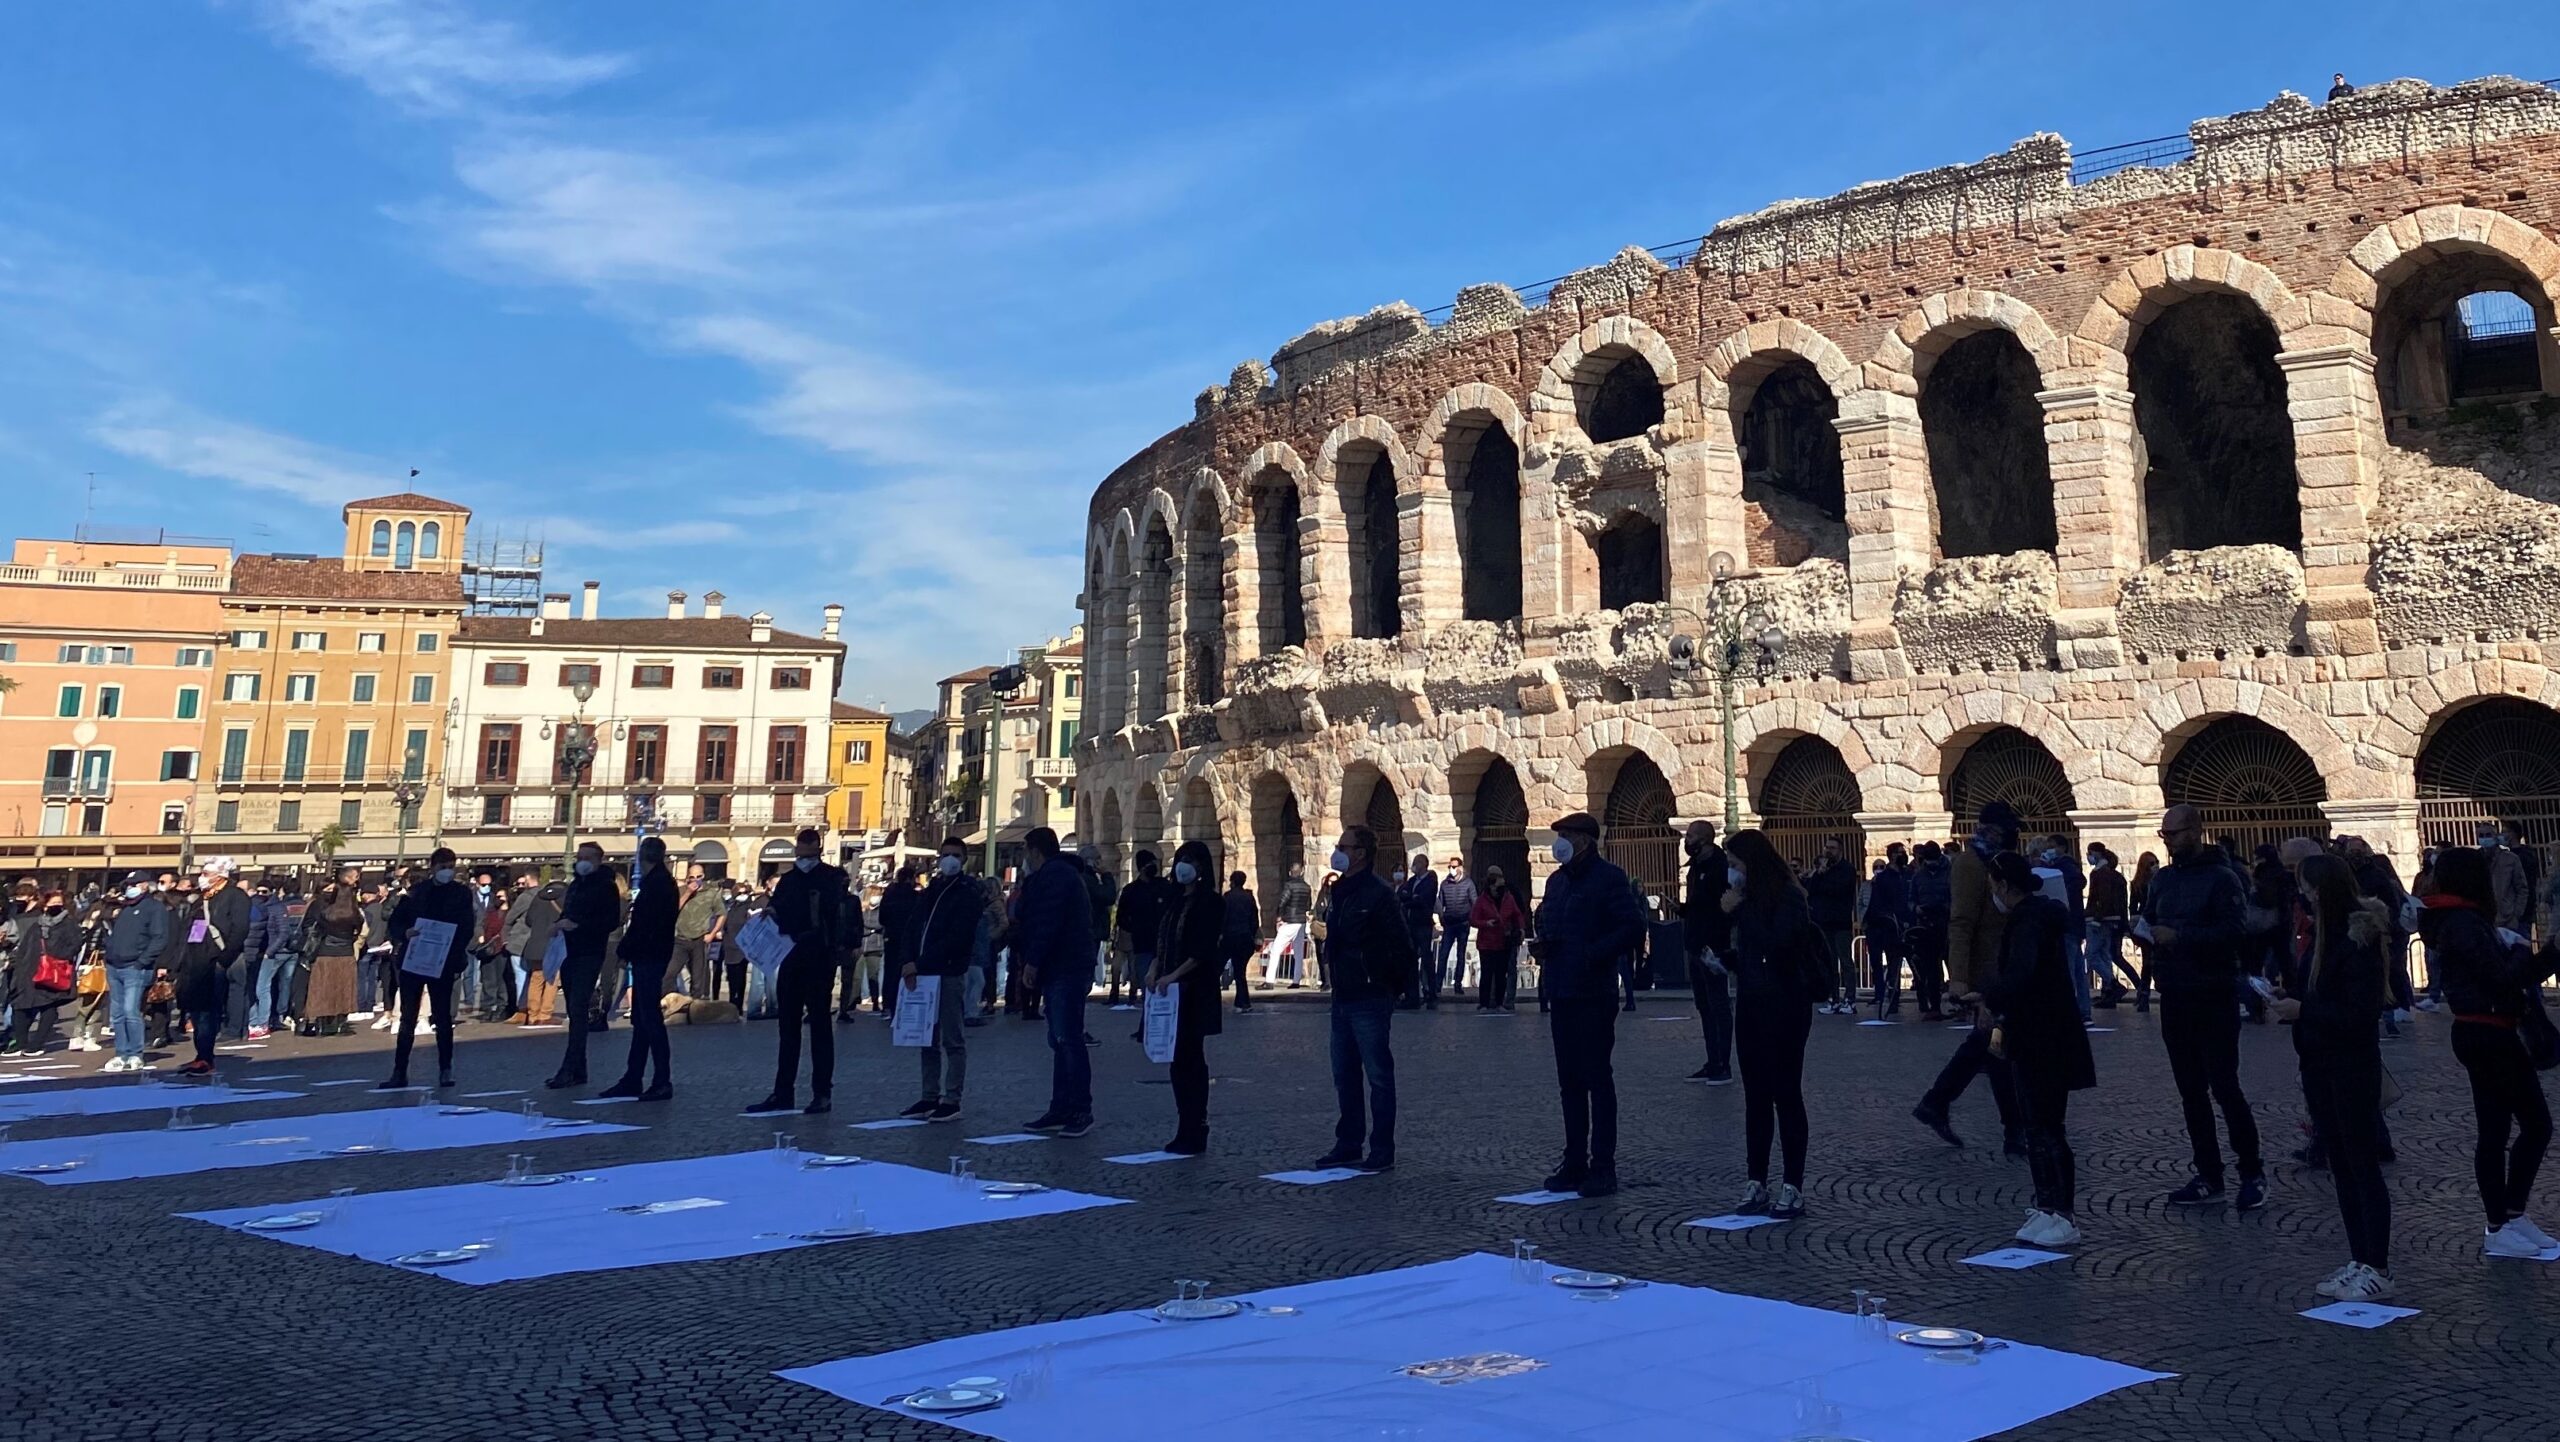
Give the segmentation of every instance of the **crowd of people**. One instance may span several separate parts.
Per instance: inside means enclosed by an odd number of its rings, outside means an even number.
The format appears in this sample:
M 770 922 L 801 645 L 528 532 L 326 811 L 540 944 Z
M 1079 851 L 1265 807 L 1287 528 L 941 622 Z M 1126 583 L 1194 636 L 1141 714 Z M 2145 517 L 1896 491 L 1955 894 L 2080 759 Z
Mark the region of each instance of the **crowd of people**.
M 2552 1124 L 2537 1074 L 2560 1060 L 2541 994 L 2560 949 L 2533 941 L 2546 882 L 2519 826 L 2484 828 L 2476 848 L 2431 848 L 2410 887 L 2359 837 L 2297 838 L 2247 854 L 2210 840 L 2194 807 L 2173 806 L 2129 877 L 2107 846 L 2023 835 L 2013 810 L 1992 802 L 1962 844 L 1891 844 L 1862 878 L 1836 840 L 1799 868 L 1763 832 L 1690 824 L 1678 898 L 1655 898 L 1604 853 L 1599 822 L 1579 812 L 1553 822 L 1552 868 L 1533 905 L 1501 869 L 1386 855 L 1366 826 L 1345 828 L 1318 885 L 1290 865 L 1268 925 L 1244 872 L 1220 875 L 1205 839 L 1136 854 L 1125 886 L 1046 827 L 1028 833 L 1024 866 L 1009 885 L 970 872 L 961 840 L 867 889 L 825 859 L 812 829 L 768 885 L 677 871 L 659 840 L 643 840 L 626 872 L 588 842 L 564 876 L 460 872 L 450 850 L 385 880 L 346 867 L 304 899 L 291 886 L 239 885 L 229 859 L 74 895 L 19 881 L 0 935 L 10 1052 L 113 1045 L 107 1072 L 143 1068 L 146 1049 L 191 1042 L 187 1074 L 209 1074 L 218 1038 L 397 1028 L 386 1089 L 405 1088 L 420 1014 L 432 1021 L 439 1087 L 453 1086 L 453 1029 L 460 1019 L 568 1030 L 552 1089 L 587 1086 L 591 1037 L 628 1017 L 629 1058 L 602 1096 L 660 1103 L 674 1096 L 668 1020 L 777 1019 L 775 1081 L 749 1115 L 831 1110 L 836 1026 L 916 997 L 920 1087 L 903 1117 L 945 1123 L 963 1115 L 970 1030 L 1000 1010 L 1048 1025 L 1051 1099 L 1025 1130 L 1076 1138 L 1095 1125 L 1087 1003 L 1171 997 L 1172 1154 L 1209 1147 L 1209 1040 L 1221 1034 L 1229 984 L 1240 1013 L 1254 1006 L 1248 980 L 1327 991 L 1335 1138 L 1314 1166 L 1380 1172 L 1395 1166 L 1398 1105 L 1392 1018 L 1464 994 L 1473 947 L 1479 1011 L 1512 1012 L 1527 967 L 1552 1040 L 1564 1144 L 1545 1189 L 1600 1197 L 1618 1190 L 1614 1032 L 1647 967 L 1658 982 L 1679 955 L 1707 1052 L 1692 1081 L 1741 1085 L 1746 1183 L 1738 1215 L 1800 1217 L 1812 1135 L 1803 1072 L 1815 1016 L 1901 1012 L 1906 972 L 1918 1015 L 1967 1022 L 1967 1033 L 1911 1115 L 1958 1147 L 1954 1106 L 1977 1076 L 1988 1083 L 2008 1154 L 2026 1161 L 2034 1200 L 2018 1240 L 2056 1247 L 2080 1241 L 2068 1101 L 2099 1082 L 2088 1034 L 2097 1008 L 2154 1006 L 2192 1151 L 2193 1175 L 2165 1204 L 2267 1206 L 2266 1156 L 2238 1068 L 2244 1025 L 2290 1023 L 2310 1126 L 2302 1161 L 2330 1172 L 2350 1256 L 2316 1288 L 2344 1301 L 2392 1295 L 2384 1047 L 2419 1009 L 2450 1011 L 2452 1052 L 2471 1083 L 2484 1253 L 2537 1258 L 2559 1246 L 2528 1215 Z

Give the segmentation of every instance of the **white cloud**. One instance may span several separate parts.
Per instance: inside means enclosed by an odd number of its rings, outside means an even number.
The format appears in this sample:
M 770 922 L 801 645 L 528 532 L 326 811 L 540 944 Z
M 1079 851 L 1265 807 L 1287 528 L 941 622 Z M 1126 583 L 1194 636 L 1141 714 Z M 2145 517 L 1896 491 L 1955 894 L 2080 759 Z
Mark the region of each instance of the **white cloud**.
M 403 468 L 392 463 L 322 447 L 295 437 L 198 414 L 164 401 L 142 401 L 120 404 L 98 417 L 91 427 L 92 438 L 120 454 L 198 479 L 228 481 L 334 509 L 350 499 L 402 489 Z
M 616 527 L 574 518 L 554 516 L 534 519 L 510 527 L 544 539 L 545 543 L 621 547 L 647 547 L 689 545 L 732 541 L 744 534 L 734 523 L 720 520 L 694 520 L 625 527 Z
M 490 99 L 565 93 L 614 77 L 629 68 L 625 56 L 571 54 L 541 45 L 509 23 L 477 17 L 449 0 L 265 0 L 258 7 L 269 30 L 308 53 L 318 64 L 363 84 L 379 96 L 413 110 L 430 113 L 453 113 Z

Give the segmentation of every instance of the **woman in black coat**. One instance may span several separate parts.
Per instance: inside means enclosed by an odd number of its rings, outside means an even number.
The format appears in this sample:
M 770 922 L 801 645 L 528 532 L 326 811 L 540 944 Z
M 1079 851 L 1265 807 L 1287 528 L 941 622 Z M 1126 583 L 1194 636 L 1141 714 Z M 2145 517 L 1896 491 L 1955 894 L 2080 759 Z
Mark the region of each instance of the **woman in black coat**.
M 2534 1064 L 2518 1030 L 2528 1006 L 2537 1007 L 2543 969 L 2522 945 L 2508 945 L 2494 927 L 2495 908 L 2488 865 L 2484 853 L 2468 848 L 2441 849 L 2428 882 L 2418 929 L 2430 948 L 2431 972 L 2453 1017 L 2451 1049 L 2470 1077 L 2476 1119 L 2475 1172 L 2486 1217 L 2483 1253 L 2505 1257 L 2537 1257 L 2555 1244 L 2527 1215 L 2535 1178 L 2553 1134 L 2552 1119 Z
M 1176 1135 L 1163 1149 L 1178 1155 L 1199 1155 L 1207 1150 L 1209 1073 L 1205 1062 L 1204 1038 L 1222 1031 L 1220 965 L 1225 906 L 1216 886 L 1209 849 L 1202 841 L 1187 841 L 1175 852 L 1172 881 L 1174 889 L 1160 929 L 1154 968 L 1147 979 L 1149 990 L 1160 993 L 1170 986 L 1177 994 L 1176 1045 L 1169 1073 L 1178 1118 Z
M 2381 1114 L 2381 1061 L 2377 1022 L 2386 1008 L 2388 969 L 2382 946 L 2389 933 L 2388 913 L 2381 903 L 2363 898 L 2347 862 L 2324 853 L 2303 860 L 2299 885 L 2312 915 L 2312 945 L 2301 992 L 2278 1006 L 2293 1013 L 2293 1032 L 2307 1108 L 2327 1160 L 2351 1254 L 2350 1261 L 2316 1286 L 2320 1295 L 2347 1301 L 2373 1301 L 2392 1295 L 2388 1253 L 2391 1206 L 2382 1171 L 2385 1142 Z
M 68 908 L 65 896 L 58 889 L 39 896 L 22 896 L 14 905 L 23 909 L 8 919 L 9 1002 L 14 1014 L 14 1027 L 0 1055 L 25 1055 L 41 1050 L 44 1043 L 34 1037 L 38 1025 L 53 1031 L 56 1009 L 75 1000 L 76 988 L 51 988 L 40 984 L 47 959 L 68 963 L 75 979 L 82 930 Z
M 1735 1214 L 1791 1219 L 1802 1215 L 1801 1189 L 1810 1128 L 1801 1079 L 1814 1004 L 1830 999 L 1833 973 L 1830 945 L 1812 919 L 1806 894 L 1764 833 L 1746 829 L 1726 839 L 1727 887 L 1721 903 L 1732 918 L 1732 966 L 1736 982 L 1735 1040 L 1744 1093 L 1749 1187 Z M 1773 1134 L 1783 1151 L 1783 1178 L 1773 1190 L 1768 1184 L 1769 1155 Z
M 245 945 L 252 922 L 251 904 L 246 892 L 232 883 L 234 864 L 228 857 L 214 857 L 203 864 L 200 908 L 175 928 L 185 948 L 173 978 L 175 1008 L 188 1019 L 196 1056 L 180 1070 L 188 1076 L 207 1076 L 214 1071 L 213 1057 L 222 1022 L 228 970 Z
M 2022 856 L 2003 852 L 1991 858 L 1993 901 L 2007 915 L 1996 973 L 1984 991 L 1986 1007 L 1998 1018 L 1994 1044 L 2012 1067 L 2026 1138 L 2035 1202 L 2016 1238 L 2035 1246 L 2070 1245 L 2081 1239 L 2074 1220 L 2075 1161 L 2064 1129 L 2069 1093 L 2095 1086 L 2094 1065 L 2064 944 L 2070 921 L 2065 904 L 2041 894 L 2038 876 Z

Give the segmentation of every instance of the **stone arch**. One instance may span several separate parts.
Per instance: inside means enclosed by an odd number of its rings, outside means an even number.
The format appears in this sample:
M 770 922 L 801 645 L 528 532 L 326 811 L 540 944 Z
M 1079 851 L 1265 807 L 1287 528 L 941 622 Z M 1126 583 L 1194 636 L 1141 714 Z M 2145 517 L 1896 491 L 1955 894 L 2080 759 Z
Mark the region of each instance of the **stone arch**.
M 1126 825 L 1124 808 L 1117 791 L 1105 788 L 1097 810 L 1097 845 L 1102 854 L 1105 866 L 1115 874 L 1126 879 Z
M 1240 647 L 1259 657 L 1308 642 L 1305 589 L 1314 576 L 1303 534 L 1308 510 L 1305 475 L 1285 446 L 1275 444 L 1258 449 L 1242 484 L 1240 545 L 1251 560 L 1239 564 L 1234 582 Z
M 2424 208 L 2368 232 L 2331 276 L 2330 291 L 2351 303 L 2344 326 L 2327 327 L 2345 342 L 2368 337 L 2376 365 L 2376 382 L 2387 420 L 2440 411 L 2457 399 L 2454 368 L 2439 327 L 2443 312 L 2469 292 L 2513 290 L 2532 312 L 2530 363 L 2538 373 L 2537 383 L 2513 388 L 2560 395 L 2560 341 L 2555 341 L 2555 301 L 2560 301 L 2560 246 L 2531 226 L 2498 212 L 2455 204 Z
M 1840 840 L 1850 865 L 1863 865 L 1864 835 L 1858 816 L 1874 804 L 1857 780 L 1854 767 L 1842 749 L 1820 736 L 1795 731 L 1765 738 L 1772 748 L 1755 756 L 1749 775 L 1752 809 L 1760 818 L 1760 827 L 1781 854 L 1801 869 L 1810 867 L 1821 855 L 1826 841 Z
M 2130 809 L 2139 803 L 2130 784 L 2107 774 L 2102 761 L 2109 746 L 2088 744 L 2068 723 L 2039 702 L 2004 689 L 1984 688 L 1961 693 L 1923 717 L 1902 756 L 1903 765 L 1926 783 L 1929 793 L 1944 796 L 1950 767 L 1969 738 L 1998 727 L 2012 728 L 2037 741 L 2060 763 L 2078 806 L 2084 809 Z
M 1995 725 L 1970 727 L 1953 738 L 1941 754 L 1940 772 L 1944 807 L 1960 835 L 1990 802 L 2003 801 L 2019 816 L 2025 837 L 2064 835 L 2076 846 L 2077 829 L 2072 817 L 2082 807 L 2058 756 L 2043 742 L 2019 728 Z
M 1383 870 L 1393 870 L 1387 863 L 1390 856 L 1400 862 L 1411 854 L 1411 819 L 1404 804 L 1405 796 L 1378 762 L 1362 759 L 1344 767 L 1337 799 L 1340 826 L 1369 825 L 1377 834 L 1377 860 Z
M 1176 534 L 1177 569 L 1180 697 L 1186 706 L 1211 706 L 1223 696 L 1226 668 L 1229 663 L 1227 608 L 1230 586 L 1228 573 L 1230 501 L 1223 483 L 1214 470 L 1202 468 L 1185 496 L 1182 524 Z
M 1246 787 L 1248 824 L 1243 835 L 1251 855 L 1254 884 L 1266 920 L 1276 919 L 1277 905 L 1291 863 L 1305 864 L 1308 849 L 1305 832 L 1305 816 L 1294 783 L 1278 768 L 1265 768 L 1256 773 Z
M 1911 309 L 1880 344 L 1874 358 L 1876 379 L 1905 396 L 1917 396 L 1919 384 L 1939 356 L 1958 340 L 1988 329 L 2003 329 L 2015 336 L 2049 386 L 2068 364 L 2066 338 L 2057 335 L 2037 310 L 2024 301 L 1999 291 L 1962 289 L 1930 296 Z
M 1458 619 L 1503 622 L 1520 618 L 1524 604 L 1524 524 L 1520 443 L 1526 434 L 1518 410 L 1504 392 L 1484 383 L 1470 383 L 1454 388 L 1431 413 L 1423 442 L 1419 487 L 1425 498 L 1446 497 L 1450 515 L 1448 536 L 1435 538 L 1425 526 L 1425 555 L 1445 547 L 1459 559 Z
M 2101 754 L 2102 769 L 2134 784 L 2145 810 L 2159 800 L 2158 775 L 2178 745 L 2228 714 L 2258 718 L 2289 736 L 2311 759 L 2333 800 L 2392 799 L 2405 793 L 2406 763 L 2351 746 L 2331 721 L 2282 690 L 2257 683 L 2220 678 L 2187 679 L 2158 693 L 2120 730 L 2117 744 Z
M 2543 862 L 2542 875 L 2549 876 L 2553 846 L 2560 841 L 2560 710 L 2543 701 L 2509 694 L 2470 697 L 2434 714 L 2413 765 L 2420 839 L 2427 844 L 2469 846 L 2481 827 L 2515 822 Z
M 1745 707 L 1737 713 L 1737 763 L 1743 772 L 1745 798 L 1755 795 L 1758 783 L 1778 751 L 1799 735 L 1816 736 L 1833 746 L 1848 765 L 1870 807 L 1880 809 L 1899 798 L 1913 798 L 1928 791 L 1918 772 L 1895 757 L 1878 756 L 1869 748 L 1863 735 L 1841 712 L 1825 702 L 1797 696 L 1780 696 Z
M 1265 472 L 1275 470 L 1285 475 L 1298 488 L 1302 504 L 1312 514 L 1318 502 L 1318 488 L 1313 474 L 1290 445 L 1280 440 L 1262 444 L 1249 455 L 1239 470 L 1248 485 L 1256 484 Z
M 2410 680 L 2398 698 L 2377 718 L 2367 733 L 2365 749 L 2379 758 L 2389 758 L 2405 768 L 2412 765 L 2442 723 L 2468 706 L 2488 699 L 2515 698 L 2560 710 L 2560 673 L 2526 662 L 2479 661 L 2458 663 Z
M 1612 759 L 1635 753 L 1645 756 L 1672 785 L 1683 815 L 1703 814 L 1703 800 L 1707 793 L 1685 769 L 1679 748 L 1665 733 L 1644 721 L 1628 716 L 1611 715 L 1593 719 L 1579 728 L 1564 748 L 1559 764 L 1585 779 L 1584 807 L 1598 816 L 1597 801 L 1605 796 L 1615 773 Z
M 1131 511 L 1124 507 L 1096 528 L 1098 555 L 1096 579 L 1087 597 L 1089 673 L 1085 681 L 1086 732 L 1107 736 L 1127 723 L 1127 676 L 1130 664 L 1129 611 L 1136 527 Z
M 1166 811 L 1162 789 L 1155 779 L 1139 779 L 1134 783 L 1131 807 L 1130 840 L 1133 851 L 1142 849 L 1154 852 L 1161 864 L 1169 855 Z
M 1708 435 L 1731 446 L 1730 455 L 1710 452 L 1710 466 L 1730 467 L 1721 489 L 1739 495 L 1745 506 L 1746 541 L 1755 560 L 1786 567 L 1817 555 L 1847 561 L 1846 454 L 1837 425 L 1842 402 L 1859 388 L 1859 370 L 1827 335 L 1790 317 L 1754 323 L 1722 341 L 1709 356 L 1703 371 Z
M 2208 839 L 2233 841 L 2245 855 L 2257 846 L 2281 843 L 2296 836 L 2326 838 L 2329 828 L 2325 804 L 2335 798 L 2325 775 L 2295 735 L 2249 714 L 2229 713 L 2200 719 L 2170 736 L 2161 767 L 2160 787 L 2165 805 L 2193 804 L 2200 810 Z
M 1180 782 L 1178 834 L 1183 841 L 1201 840 L 1209 846 L 1218 887 L 1223 890 L 1226 867 L 1227 841 L 1214 787 L 1206 776 L 1193 775 Z
M 2274 272 L 2242 255 L 2184 243 L 2126 266 L 2093 300 L 2074 334 L 2089 345 L 2071 352 L 2097 371 L 2088 378 L 2110 384 L 2123 384 L 2124 361 L 2144 327 L 2188 295 L 2219 292 L 2248 300 L 2281 335 L 2308 322 L 2310 312 Z
M 1500 866 L 1509 882 L 1525 890 L 1529 874 L 1528 830 L 1532 821 L 1527 788 L 1515 763 L 1497 750 L 1481 747 L 1461 751 L 1450 764 L 1447 782 L 1461 850 L 1472 877 L 1480 883 L 1487 866 Z
M 1127 671 L 1127 719 L 1148 725 L 1167 713 L 1172 695 L 1170 672 L 1174 663 L 1172 590 L 1177 560 L 1178 519 L 1171 498 L 1160 490 L 1150 492 L 1141 508 L 1137 541 L 1132 556 L 1126 611 L 1129 660 Z
M 1878 349 L 1876 371 L 1884 386 L 1914 399 L 1920 420 L 1922 468 L 1937 554 L 1952 557 L 2053 550 L 2059 539 L 2050 456 L 2038 394 L 2052 386 L 2066 361 L 2066 344 L 2031 306 L 2013 296 L 1986 290 L 1960 290 L 1930 297 L 1908 313 Z
M 1402 634 L 1413 600 L 1412 585 L 1421 567 L 1405 567 L 1403 492 L 1417 484 L 1413 463 L 1392 427 L 1375 415 L 1357 415 L 1337 426 L 1322 444 L 1315 470 L 1328 520 L 1340 519 L 1352 636 L 1387 639 Z
M 1618 355 L 1631 353 L 1643 359 L 1652 369 L 1663 390 L 1665 424 L 1686 426 L 1695 420 L 1683 393 L 1677 356 L 1668 342 L 1649 325 L 1631 316 L 1618 315 L 1596 319 L 1563 346 L 1544 368 L 1530 402 L 1531 434 L 1545 442 L 1583 435 L 1582 410 L 1591 388 L 1596 387 Z

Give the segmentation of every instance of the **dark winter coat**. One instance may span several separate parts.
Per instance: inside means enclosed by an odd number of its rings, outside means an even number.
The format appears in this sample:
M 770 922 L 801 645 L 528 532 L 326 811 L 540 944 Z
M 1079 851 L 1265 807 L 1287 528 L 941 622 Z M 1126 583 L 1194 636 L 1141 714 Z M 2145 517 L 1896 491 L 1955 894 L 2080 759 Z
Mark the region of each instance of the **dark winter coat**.
M 1983 979 L 1985 1004 L 1999 1018 L 2004 1055 L 2021 1074 L 2038 1084 L 2078 1091 L 2096 1086 L 2092 1053 L 2079 1010 L 2064 941 L 2072 922 L 2066 904 L 2049 897 L 2032 894 L 2008 913 L 1996 970 Z

